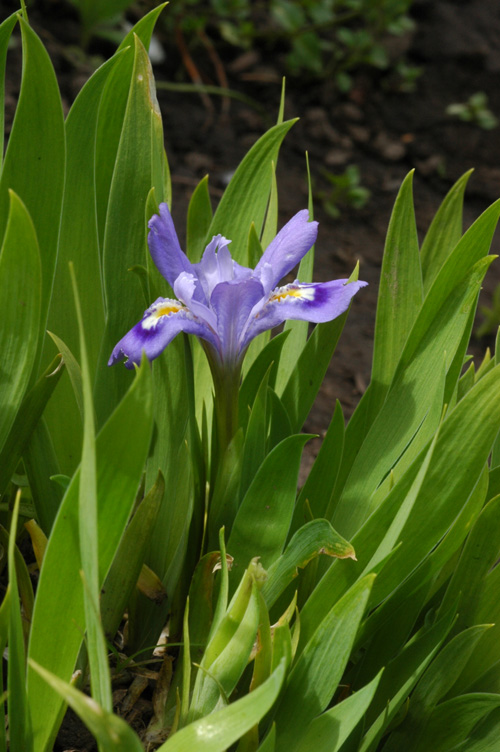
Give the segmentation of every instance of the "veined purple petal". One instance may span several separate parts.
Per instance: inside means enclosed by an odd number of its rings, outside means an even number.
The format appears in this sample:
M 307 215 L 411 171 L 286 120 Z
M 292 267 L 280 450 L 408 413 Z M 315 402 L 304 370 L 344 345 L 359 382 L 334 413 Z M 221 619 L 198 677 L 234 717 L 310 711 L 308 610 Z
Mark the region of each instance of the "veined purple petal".
M 221 283 L 215 287 L 211 297 L 211 305 L 217 317 L 217 331 L 220 342 L 222 360 L 236 362 L 242 354 L 241 341 L 252 310 L 264 294 L 262 286 L 257 279 L 244 279 Z
M 269 293 L 287 273 L 288 274 L 303 257 L 316 241 L 318 223 L 314 221 L 308 222 L 309 214 L 308 210 L 302 210 L 297 213 L 280 231 L 265 250 L 254 271 L 254 276 L 262 280 L 264 285 L 264 265 L 269 265 L 265 274 L 266 287 L 264 292 Z M 273 273 L 268 273 L 270 268 Z
M 208 324 L 214 331 L 217 326 L 217 319 L 214 313 L 208 306 L 196 299 L 196 291 L 200 284 L 198 279 L 191 274 L 182 272 L 176 280 L 174 284 L 174 292 L 178 299 L 197 317 Z
M 158 269 L 164 278 L 168 281 L 172 288 L 176 279 L 183 271 L 193 274 L 193 266 L 181 249 L 170 212 L 166 203 L 161 203 L 159 207 L 159 215 L 154 215 L 147 224 L 150 229 L 148 237 L 148 243 L 151 255 Z
M 196 335 L 209 341 L 213 346 L 217 346 L 217 342 L 209 327 L 194 318 L 190 311 L 179 301 L 170 299 L 158 298 L 145 312 L 142 319 L 120 340 L 113 350 L 108 365 L 112 365 L 125 358 L 129 358 L 125 364 L 128 368 L 132 368 L 134 364 L 140 364 L 143 350 L 150 361 L 158 357 L 178 333 L 182 331 Z
M 233 261 L 228 246 L 231 241 L 221 235 L 216 235 L 207 246 L 200 262 L 194 265 L 194 271 L 198 278 L 207 302 L 210 300 L 213 291 L 217 285 L 223 282 L 228 282 L 234 279 L 249 278 L 252 274 L 253 270 L 239 265 Z
M 368 284 L 362 281 L 350 282 L 342 279 L 324 283 L 303 284 L 296 282 L 274 290 L 263 307 L 258 309 L 245 334 L 244 340 L 245 344 L 262 332 L 275 327 L 287 320 L 304 320 L 314 323 L 331 321 L 346 311 L 352 298 L 360 288 Z

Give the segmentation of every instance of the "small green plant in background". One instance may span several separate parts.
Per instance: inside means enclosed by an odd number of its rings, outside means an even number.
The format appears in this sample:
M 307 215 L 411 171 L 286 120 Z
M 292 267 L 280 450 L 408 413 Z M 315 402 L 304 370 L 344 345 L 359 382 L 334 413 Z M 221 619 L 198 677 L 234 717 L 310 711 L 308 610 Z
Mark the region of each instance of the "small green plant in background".
M 476 92 L 470 96 L 468 100 L 464 103 L 454 103 L 449 105 L 446 109 L 446 114 L 456 117 L 465 122 L 468 122 L 486 130 L 490 130 L 498 126 L 498 119 L 488 107 L 488 96 L 483 92 Z
M 363 65 L 384 70 L 397 61 L 390 60 L 385 43 L 388 36 L 404 34 L 414 28 L 408 13 L 412 0 L 380 0 L 374 4 L 371 0 L 272 0 L 268 4 L 249 0 L 176 0 L 163 22 L 169 36 L 168 43 L 176 43 L 191 77 L 195 77 L 197 50 L 207 52 L 212 59 L 216 59 L 221 42 L 244 49 L 259 47 L 273 53 L 285 51 L 285 72 L 289 75 L 307 75 L 335 80 L 340 90 L 348 91 L 352 86 L 351 72 Z M 93 34 L 102 34 L 105 24 L 109 36 L 109 25 L 131 6 L 130 0 L 113 0 L 107 3 L 100 0 L 70 0 L 79 10 L 82 26 L 82 44 L 86 47 Z M 408 65 L 405 70 L 406 82 L 413 81 L 417 70 Z M 221 78 L 221 60 L 217 77 Z
M 330 183 L 331 187 L 328 191 L 316 191 L 315 196 L 321 203 L 326 212 L 331 216 L 337 218 L 340 216 L 342 207 L 352 207 L 358 209 L 362 208 L 366 205 L 370 198 L 370 190 L 361 184 L 361 177 L 359 169 L 356 165 L 349 165 L 342 174 L 335 174 L 327 170 L 322 170 L 322 176 Z
M 347 426 L 340 403 L 331 404 L 331 423 L 303 488 L 297 488 L 302 451 L 311 437 L 302 430 L 345 325 L 352 291 L 361 287 L 356 266 L 346 284 L 313 284 L 315 226 L 302 212 L 278 233 L 279 188 L 274 173 L 282 141 L 295 122 L 278 119 L 242 160 L 214 211 L 206 177 L 196 187 L 188 208 L 185 254 L 170 220 L 172 190 L 152 72 L 146 52 L 161 6 L 140 20 L 117 51 L 84 85 L 65 119 L 53 68 L 44 46 L 21 13 L 0 24 L 0 64 L 3 70 L 11 33 L 19 26 L 23 45 L 22 88 L 0 175 L 0 516 L 5 586 L 0 611 L 0 648 L 8 666 L 0 675 L 7 722 L 0 724 L 0 752 L 52 752 L 67 705 L 72 706 L 105 752 L 223 752 L 230 748 L 243 752 L 492 752 L 500 736 L 500 334 L 493 357 L 463 373 L 480 289 L 493 258 L 488 253 L 500 214 L 498 200 L 463 234 L 462 208 L 468 173 L 450 189 L 420 245 L 414 215 L 411 173 L 402 182 L 388 228 L 378 293 L 371 381 Z M 153 692 L 140 734 L 126 713 L 139 688 Z M 115 707 L 116 665 L 128 669 L 127 702 Z M 220 358 L 212 372 L 221 381 L 242 366 L 228 388 L 214 382 L 199 335 L 211 343 L 207 357 Z M 336 316 L 315 316 L 333 291 L 346 297 Z M 275 288 L 280 278 L 301 257 L 297 282 Z M 106 365 L 115 347 L 114 360 L 131 353 L 132 368 Z M 151 216 L 163 249 L 158 255 L 147 233 Z M 288 319 L 280 335 L 269 335 L 275 316 Z M 155 659 L 159 670 L 146 672 L 141 664 Z M 39 570 L 36 593 L 29 574 Z M 31 540 L 33 561 L 24 560 Z
M 121 18 L 123 14 L 131 4 L 130 0 L 69 0 L 77 9 L 81 20 L 82 32 L 82 46 L 86 48 L 93 34 L 104 24 L 112 24 Z
M 388 35 L 398 35 L 413 29 L 413 23 L 407 14 L 412 0 L 384 0 L 374 3 L 369 0 L 308 0 L 302 3 L 295 0 L 273 0 L 269 3 L 252 3 L 248 0 L 182 0 L 175 5 L 167 22 L 173 24 L 194 41 L 198 32 L 219 34 L 227 43 L 245 48 L 262 45 L 270 50 L 286 49 L 286 71 L 292 75 L 307 74 L 315 76 L 334 78 L 341 90 L 349 90 L 351 86 L 350 72 L 362 65 L 385 69 L 391 64 L 384 43 Z

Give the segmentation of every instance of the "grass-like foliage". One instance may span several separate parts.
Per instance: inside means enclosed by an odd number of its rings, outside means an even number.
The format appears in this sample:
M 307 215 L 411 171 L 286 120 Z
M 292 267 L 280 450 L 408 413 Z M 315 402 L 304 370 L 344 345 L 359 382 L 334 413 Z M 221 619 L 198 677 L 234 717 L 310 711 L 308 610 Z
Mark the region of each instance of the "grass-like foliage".
M 372 379 L 347 427 L 339 403 L 304 488 L 297 492 L 299 465 L 308 435 L 300 433 L 343 328 L 347 312 L 308 330 L 308 320 L 289 322 L 274 339 L 265 330 L 250 343 L 236 380 L 224 383 L 215 353 L 192 334 L 180 333 L 151 364 L 145 357 L 135 369 L 106 365 L 112 351 L 155 299 L 177 296 L 155 267 L 146 245 L 148 220 L 172 198 L 160 116 L 146 50 L 160 7 L 139 21 L 115 55 L 86 82 L 65 120 L 54 72 L 43 45 L 20 13 L 0 25 L 0 110 L 3 118 L 3 78 L 9 39 L 16 26 L 23 37 L 22 88 L 0 178 L 0 441 L 1 545 L 9 575 L 0 610 L 0 642 L 7 664 L 4 702 L 8 724 L 0 724 L 0 752 L 51 752 L 68 704 L 82 718 L 103 750 L 283 752 L 487 752 L 497 749 L 500 732 L 500 566 L 500 350 L 476 369 L 463 370 L 481 283 L 493 257 L 487 255 L 500 212 L 497 201 L 462 235 L 462 204 L 467 174 L 449 191 L 419 249 L 409 174 L 399 192 L 388 231 L 376 311 Z M 194 192 L 187 217 L 187 258 L 196 265 L 214 234 L 232 238 L 232 256 L 241 266 L 260 269 L 259 285 L 274 270 L 257 264 L 276 234 L 278 198 L 274 170 L 281 142 L 293 123 L 279 119 L 243 159 L 213 215 L 205 178 Z M 113 705 L 113 689 L 150 677 L 152 715 L 140 736 Z M 298 274 L 303 286 L 273 290 L 268 305 L 302 295 L 312 304 L 312 250 L 303 257 Z M 26 556 L 28 535 L 37 561 Z M 245 312 L 251 322 L 267 312 Z M 145 329 L 156 332 L 151 312 Z M 152 652 L 163 633 L 163 651 Z M 35 593 L 30 575 L 39 570 Z

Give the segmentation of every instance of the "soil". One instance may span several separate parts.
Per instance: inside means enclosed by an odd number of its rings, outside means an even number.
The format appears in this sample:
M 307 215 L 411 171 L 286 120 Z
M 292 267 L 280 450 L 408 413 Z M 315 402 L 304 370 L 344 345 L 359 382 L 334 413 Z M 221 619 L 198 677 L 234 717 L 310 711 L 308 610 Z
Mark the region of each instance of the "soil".
M 339 217 L 332 218 L 318 199 L 314 212 L 321 225 L 316 249 L 316 281 L 348 276 L 359 259 L 360 277 L 370 284 L 355 297 L 343 335 L 305 429 L 321 435 L 327 427 L 337 397 L 349 417 L 369 381 L 378 282 L 386 230 L 399 186 L 408 171 L 415 168 L 414 189 L 418 231 L 422 238 L 444 195 L 458 177 L 470 168 L 475 168 L 467 189 L 463 224 L 467 228 L 486 207 L 500 196 L 500 129 L 485 130 L 445 114 L 449 104 L 466 102 L 473 93 L 485 91 L 491 111 L 500 117 L 500 4 L 495 0 L 414 0 L 410 13 L 415 22 L 414 30 L 388 43 L 394 57 L 403 53 L 407 62 L 422 69 L 413 91 L 405 92 L 394 72 L 359 70 L 349 94 L 339 94 L 328 81 L 288 80 L 285 117 L 301 117 L 283 143 L 278 168 L 281 224 L 307 205 L 305 153 L 307 149 L 316 193 L 327 190 L 323 169 L 339 175 L 351 164 L 359 167 L 361 184 L 370 190 L 371 197 L 363 209 L 341 204 Z M 185 226 L 188 200 L 199 179 L 209 172 L 211 194 L 215 206 L 232 172 L 255 140 L 271 125 L 278 111 L 283 68 L 281 58 L 259 49 L 250 54 L 222 46 L 216 47 L 229 87 L 257 101 L 265 112 L 239 101 L 164 90 L 159 82 L 158 98 L 164 119 L 165 137 L 173 181 L 173 213 L 177 228 Z M 48 47 L 58 75 L 66 109 L 92 70 L 92 60 L 77 52 L 78 24 L 72 8 L 56 0 L 33 3 L 29 19 Z M 186 79 L 179 50 L 159 28 L 158 37 L 166 52 L 166 60 L 155 67 L 157 82 Z M 204 82 L 218 84 L 222 81 L 209 55 L 193 52 L 193 59 Z M 14 112 L 17 81 L 13 64 L 7 83 L 7 128 Z M 499 267 L 494 264 L 485 283 L 481 305 L 487 305 L 500 280 Z M 470 343 L 476 359 L 493 340 L 491 336 Z M 18 5 L 7 0 L 0 11 L 0 21 Z M 320 440 L 309 444 L 306 464 L 310 466 Z M 106 56 L 112 51 L 97 41 L 91 51 Z M 500 252 L 499 234 L 493 242 L 493 252 Z

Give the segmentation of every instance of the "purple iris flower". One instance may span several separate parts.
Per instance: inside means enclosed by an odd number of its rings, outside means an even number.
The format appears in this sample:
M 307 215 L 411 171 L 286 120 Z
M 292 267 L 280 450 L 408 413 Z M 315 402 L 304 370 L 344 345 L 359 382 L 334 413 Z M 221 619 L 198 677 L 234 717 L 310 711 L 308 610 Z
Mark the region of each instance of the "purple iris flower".
M 181 330 L 203 339 L 213 369 L 238 371 L 251 340 L 264 331 L 272 329 L 288 319 L 301 320 L 317 323 L 330 321 L 346 311 L 354 294 L 367 283 L 362 281 L 350 282 L 344 279 L 321 283 L 303 284 L 297 281 L 278 287 L 278 283 L 296 266 L 315 242 L 317 234 L 317 222 L 308 222 L 308 210 L 299 211 L 281 230 L 267 248 L 254 269 L 243 267 L 233 260 L 228 248 L 230 241 L 221 235 L 215 236 L 207 246 L 200 262 L 192 264 L 181 249 L 167 204 L 161 203 L 158 215 L 154 215 L 149 222 L 149 248 L 155 264 L 175 292 L 175 299 L 159 298 L 146 310 L 142 318 L 118 343 L 113 350 L 108 366 L 127 358 L 125 365 L 129 368 L 140 363 L 143 350 L 150 361 L 157 357 Z

